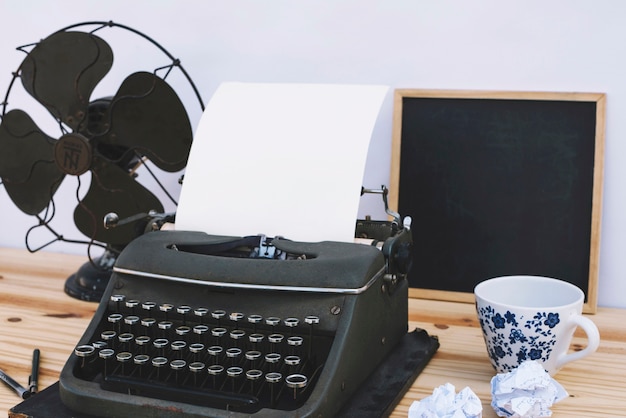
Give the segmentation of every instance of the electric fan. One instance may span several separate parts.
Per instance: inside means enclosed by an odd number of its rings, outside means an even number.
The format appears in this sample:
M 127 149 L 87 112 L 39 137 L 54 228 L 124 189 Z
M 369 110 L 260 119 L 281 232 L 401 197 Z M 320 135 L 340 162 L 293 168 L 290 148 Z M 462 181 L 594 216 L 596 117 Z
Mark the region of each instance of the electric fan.
M 65 290 L 72 297 L 98 302 L 106 286 L 116 255 L 133 239 L 155 227 L 155 223 L 173 220 L 174 214 L 165 214 L 163 205 L 159 198 L 138 180 L 137 169 L 142 166 L 175 205 L 175 200 L 158 179 L 157 170 L 174 173 L 185 168 L 192 141 L 192 129 L 186 109 L 176 92 L 165 80 L 173 68 L 180 70 L 193 90 L 203 111 L 203 102 L 193 82 L 178 60 L 152 39 L 136 30 L 113 22 L 84 22 L 61 29 L 37 43 L 16 48 L 27 55 L 13 76 L 2 105 L 0 129 L 0 177 L 10 199 L 23 212 L 36 218 L 36 223 L 26 234 L 26 246 L 32 253 L 56 241 L 95 245 L 104 249 L 104 253 L 95 259 L 89 252 L 89 261 L 66 281 Z M 127 76 L 113 95 L 91 99 L 92 93 L 113 66 L 112 47 L 94 32 L 104 28 L 119 28 L 137 35 L 155 46 L 169 58 L 167 64 L 150 71 L 138 71 Z M 49 224 L 55 214 L 55 193 L 66 176 L 76 176 L 78 185 L 76 193 L 77 201 L 73 216 L 77 229 L 89 239 L 67 239 Z M 57 137 L 48 136 L 23 109 L 14 109 L 7 112 L 9 94 L 18 77 L 27 93 L 53 117 L 61 132 Z M 46 228 L 55 237 L 49 242 L 34 249 L 29 245 L 29 235 L 35 228 Z M 90 183 L 85 195 L 79 196 L 81 177 L 89 172 Z M 83 26 L 96 26 L 90 32 L 75 30 Z M 149 168 L 148 161 L 157 168 Z

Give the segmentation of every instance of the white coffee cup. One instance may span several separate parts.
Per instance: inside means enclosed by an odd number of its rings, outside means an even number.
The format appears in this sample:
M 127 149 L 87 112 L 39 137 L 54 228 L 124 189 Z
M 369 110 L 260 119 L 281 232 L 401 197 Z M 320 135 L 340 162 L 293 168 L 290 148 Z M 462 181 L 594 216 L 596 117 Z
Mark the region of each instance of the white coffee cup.
M 478 284 L 474 290 L 477 313 L 491 362 L 498 373 L 505 373 L 514 369 L 525 360 L 534 360 L 540 362 L 548 373 L 552 376 L 567 363 L 580 359 L 596 351 L 599 345 L 600 339 L 597 327 L 590 319 L 582 315 L 584 296 L 583 291 L 571 283 L 551 278 L 536 276 L 504 276 L 486 280 Z M 569 353 L 569 348 L 576 327 L 581 327 L 587 335 L 587 345 L 583 350 Z

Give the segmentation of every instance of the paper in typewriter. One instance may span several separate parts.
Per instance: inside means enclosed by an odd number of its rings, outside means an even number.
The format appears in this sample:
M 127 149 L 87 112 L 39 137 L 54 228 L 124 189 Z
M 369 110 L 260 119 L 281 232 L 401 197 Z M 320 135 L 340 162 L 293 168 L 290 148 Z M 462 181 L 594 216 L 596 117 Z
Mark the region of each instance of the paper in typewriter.
M 186 170 L 176 217 L 176 230 L 201 231 L 216 235 L 244 236 L 262 234 L 272 237 L 280 236 L 293 240 L 314 242 L 328 240 L 348 242 L 353 241 L 363 176 L 370 139 L 383 101 L 388 91 L 387 86 L 259 83 L 233 83 L 222 83 L 208 103 L 198 125 Z

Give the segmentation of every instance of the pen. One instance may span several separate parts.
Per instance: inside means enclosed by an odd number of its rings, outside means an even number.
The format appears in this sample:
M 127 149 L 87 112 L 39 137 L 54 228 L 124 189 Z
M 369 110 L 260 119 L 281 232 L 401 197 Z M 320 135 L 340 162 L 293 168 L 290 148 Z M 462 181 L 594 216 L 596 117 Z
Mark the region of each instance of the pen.
M 13 389 L 22 399 L 27 399 L 32 393 L 26 389 L 9 376 L 4 372 L 0 369 L 0 379 Z
M 36 348 L 33 352 L 31 374 L 29 380 L 29 391 L 32 393 L 36 393 L 38 389 L 38 378 L 39 368 L 40 354 L 40 350 Z

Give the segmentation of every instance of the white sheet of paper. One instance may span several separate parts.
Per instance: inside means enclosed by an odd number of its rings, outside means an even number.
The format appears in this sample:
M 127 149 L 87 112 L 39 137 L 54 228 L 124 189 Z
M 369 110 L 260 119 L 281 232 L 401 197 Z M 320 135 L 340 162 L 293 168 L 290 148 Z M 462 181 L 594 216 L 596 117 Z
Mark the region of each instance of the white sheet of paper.
M 222 83 L 206 107 L 199 123 L 189 157 L 176 215 L 176 230 L 202 231 L 214 235 L 244 236 L 262 234 L 272 237 L 281 236 L 291 240 L 314 242 L 327 240 L 349 242 L 353 241 L 363 176 L 370 139 L 383 101 L 388 91 L 388 86 L 312 84 L 253 83 Z

